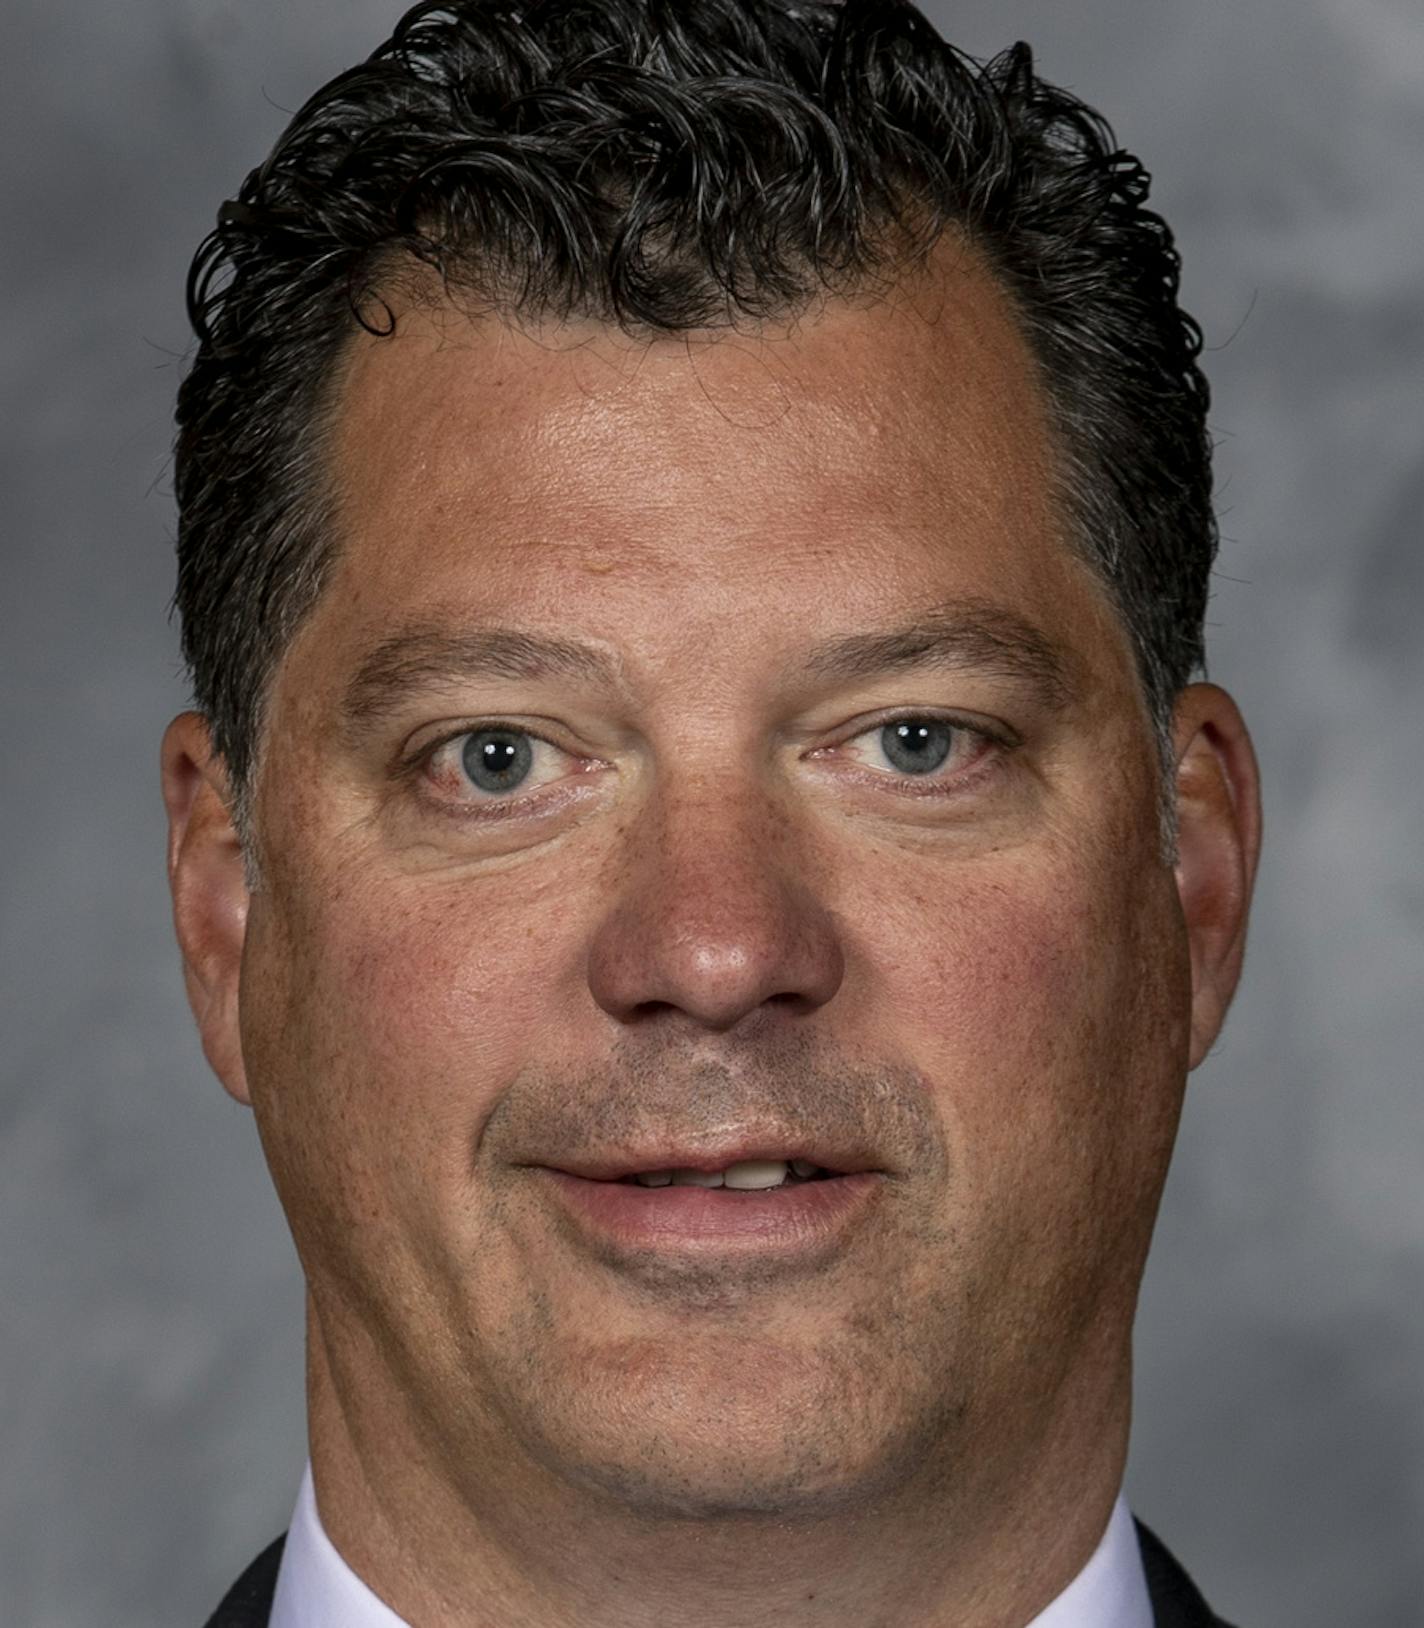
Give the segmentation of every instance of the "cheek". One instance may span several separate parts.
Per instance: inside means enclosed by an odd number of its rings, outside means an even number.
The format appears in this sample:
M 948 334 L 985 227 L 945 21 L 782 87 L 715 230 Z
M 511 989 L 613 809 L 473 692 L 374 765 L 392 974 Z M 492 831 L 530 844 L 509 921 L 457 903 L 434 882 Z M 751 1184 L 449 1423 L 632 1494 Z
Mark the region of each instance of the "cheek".
M 1115 865 L 1094 862 L 1090 853 L 1017 860 L 992 876 L 944 875 L 939 886 L 921 887 L 885 918 L 869 958 L 886 982 L 880 1006 L 893 1014 L 929 1082 L 961 1169 L 1009 1188 L 1093 1183 L 1094 1172 L 1141 1151 L 1143 1136 L 1160 1136 L 1160 1124 L 1174 1117 L 1186 1033 L 1182 981 L 1157 927 L 1162 883 L 1147 869 L 1130 885 Z
M 481 1127 L 546 1034 L 558 995 L 553 967 L 568 964 L 566 924 L 551 901 L 512 900 L 513 889 L 407 880 L 403 885 L 314 887 L 309 880 L 287 910 L 255 912 L 244 969 L 243 1030 L 259 1124 L 276 1177 L 283 1170 L 301 1208 L 329 1204 L 347 1224 L 397 1209 L 411 1219 L 429 1207 L 432 1190 L 458 1194 L 467 1190 Z
M 891 1016 L 890 1042 L 905 1047 L 933 1093 L 935 1114 L 944 1128 L 950 1175 L 937 1200 L 965 1275 L 965 1294 L 977 1321 L 996 1324 L 998 1341 L 1021 1341 L 1036 1363 L 1066 1350 L 1065 1329 L 1096 1327 L 1096 1307 L 1132 1301 L 1172 1145 L 1185 1075 L 1185 1001 L 1173 954 L 1154 932 L 1161 886 L 1144 868 L 1135 890 L 1103 865 L 1034 856 L 993 877 L 946 876 L 940 898 L 886 923 L 883 960 L 890 983 L 876 1005 Z

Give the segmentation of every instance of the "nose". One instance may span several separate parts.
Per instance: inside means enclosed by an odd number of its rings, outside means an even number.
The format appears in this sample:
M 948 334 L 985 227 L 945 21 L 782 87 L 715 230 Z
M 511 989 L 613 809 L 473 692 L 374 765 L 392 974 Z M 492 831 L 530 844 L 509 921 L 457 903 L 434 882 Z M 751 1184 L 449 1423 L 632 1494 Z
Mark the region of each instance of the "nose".
M 844 954 L 836 923 L 805 875 L 806 861 L 779 811 L 746 789 L 723 786 L 714 792 L 657 798 L 625 835 L 624 859 L 612 906 L 595 931 L 589 954 L 588 985 L 597 1004 L 624 1024 L 676 1011 L 708 1031 L 726 1031 L 771 1005 L 790 1015 L 806 1015 L 833 999 L 844 977 Z

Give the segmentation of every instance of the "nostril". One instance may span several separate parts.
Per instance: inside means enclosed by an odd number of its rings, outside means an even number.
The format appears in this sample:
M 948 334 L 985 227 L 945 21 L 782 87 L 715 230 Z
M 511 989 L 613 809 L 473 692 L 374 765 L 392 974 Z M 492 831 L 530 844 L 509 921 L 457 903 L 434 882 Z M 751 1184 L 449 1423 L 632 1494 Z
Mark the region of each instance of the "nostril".
M 836 995 L 845 969 L 837 928 L 828 911 L 798 882 L 785 876 L 741 876 L 733 869 L 719 869 L 715 878 L 670 874 L 653 862 L 643 881 L 630 882 L 623 898 L 597 928 L 588 950 L 588 989 L 597 1003 L 623 1024 L 665 1023 L 673 1013 L 704 1031 L 726 1032 L 761 1015 L 781 1021 L 810 1015 Z

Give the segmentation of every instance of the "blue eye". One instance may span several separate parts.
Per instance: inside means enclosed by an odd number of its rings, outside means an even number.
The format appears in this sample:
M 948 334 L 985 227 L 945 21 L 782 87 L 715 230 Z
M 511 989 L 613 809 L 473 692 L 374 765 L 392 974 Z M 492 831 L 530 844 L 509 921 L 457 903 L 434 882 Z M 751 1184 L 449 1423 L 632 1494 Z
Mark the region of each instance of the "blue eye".
M 500 729 L 482 729 L 465 736 L 460 762 L 468 779 L 479 790 L 495 795 L 515 789 L 528 777 L 533 763 L 533 751 L 530 736 L 517 731 Z
M 956 734 L 962 733 L 957 727 L 944 721 L 927 719 L 902 719 L 883 726 L 879 732 L 879 745 L 886 758 L 896 768 L 911 775 L 925 775 L 933 772 L 944 764 L 954 747 Z

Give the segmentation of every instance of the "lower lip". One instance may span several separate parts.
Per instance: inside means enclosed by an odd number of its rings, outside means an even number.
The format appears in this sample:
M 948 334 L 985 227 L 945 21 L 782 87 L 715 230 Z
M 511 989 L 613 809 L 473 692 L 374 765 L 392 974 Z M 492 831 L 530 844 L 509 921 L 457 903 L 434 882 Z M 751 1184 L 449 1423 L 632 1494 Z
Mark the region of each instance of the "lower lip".
M 576 1218 L 610 1243 L 652 1251 L 781 1255 L 819 1252 L 838 1243 L 848 1227 L 873 1206 L 883 1184 L 878 1172 L 862 1172 L 754 1191 L 688 1186 L 645 1187 L 641 1184 L 587 1179 L 545 1168 L 538 1173 L 548 1178 L 557 1197 Z

